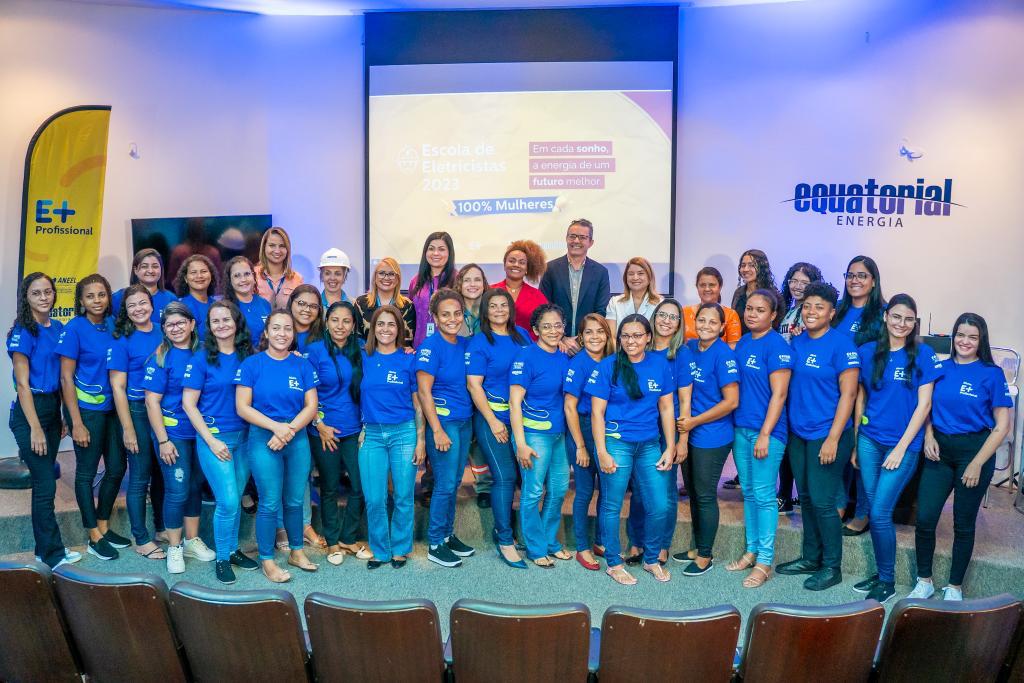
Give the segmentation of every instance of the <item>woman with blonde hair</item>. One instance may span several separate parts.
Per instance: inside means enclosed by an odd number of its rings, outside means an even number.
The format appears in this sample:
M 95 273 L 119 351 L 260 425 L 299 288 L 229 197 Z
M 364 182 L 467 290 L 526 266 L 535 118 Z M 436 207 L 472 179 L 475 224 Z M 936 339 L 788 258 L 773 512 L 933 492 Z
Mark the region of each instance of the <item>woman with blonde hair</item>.
M 410 346 L 415 333 L 416 315 L 412 301 L 401 294 L 402 279 L 400 266 L 393 257 L 385 257 L 378 262 L 374 268 L 368 292 L 356 298 L 355 305 L 357 315 L 356 330 L 364 342 L 368 342 L 372 331 L 371 320 L 376 310 L 383 305 L 391 305 L 398 309 L 404 322 L 404 339 L 399 339 L 398 346 Z
M 503 260 L 506 279 L 494 285 L 493 287 L 505 289 L 510 293 L 514 301 L 516 310 L 515 324 L 530 331 L 531 338 L 537 340 L 530 324 L 532 313 L 539 306 L 548 302 L 544 294 L 529 282 L 538 283 L 546 268 L 546 256 L 541 246 L 530 240 L 516 240 L 507 247 Z
M 293 290 L 303 282 L 303 277 L 292 269 L 292 249 L 290 239 L 286 231 L 280 227 L 271 227 L 264 232 L 259 249 L 259 260 L 255 267 L 258 294 L 269 302 L 273 309 L 287 308 L 288 300 Z
M 653 323 L 652 315 L 656 306 L 663 299 L 656 290 L 655 279 L 653 268 L 649 261 L 645 258 L 637 256 L 628 260 L 623 275 L 623 291 L 621 295 L 611 297 L 608 303 L 606 316 L 614 333 L 617 322 L 626 316 L 634 313 L 642 315 Z

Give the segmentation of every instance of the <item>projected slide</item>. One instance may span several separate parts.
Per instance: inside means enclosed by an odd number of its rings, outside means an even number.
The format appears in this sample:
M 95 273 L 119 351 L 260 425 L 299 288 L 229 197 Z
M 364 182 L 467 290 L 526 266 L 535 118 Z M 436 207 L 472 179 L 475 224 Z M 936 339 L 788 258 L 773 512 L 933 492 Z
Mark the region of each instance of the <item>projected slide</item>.
M 539 242 L 552 257 L 565 252 L 564 234 L 571 219 L 586 216 L 596 228 L 593 257 L 612 266 L 640 254 L 656 263 L 660 282 L 668 272 L 671 216 L 672 99 L 670 63 L 667 84 L 662 63 L 656 80 L 649 65 L 540 65 L 543 69 L 563 72 L 539 76 L 535 65 L 485 65 L 498 76 L 475 85 L 472 68 L 484 65 L 454 65 L 463 71 L 454 82 L 408 79 L 418 89 L 440 91 L 407 93 L 396 78 L 379 77 L 379 89 L 398 92 L 375 94 L 371 79 L 370 118 L 370 262 L 392 255 L 402 264 L 405 282 L 418 264 L 424 236 L 435 229 L 452 233 L 459 265 L 472 261 L 484 265 L 492 282 L 503 278 L 500 263 L 508 242 L 521 237 Z M 419 73 L 454 68 L 434 66 L 398 67 Z M 567 82 L 582 84 L 587 89 L 568 89 Z M 613 273 L 613 290 L 622 287 Z

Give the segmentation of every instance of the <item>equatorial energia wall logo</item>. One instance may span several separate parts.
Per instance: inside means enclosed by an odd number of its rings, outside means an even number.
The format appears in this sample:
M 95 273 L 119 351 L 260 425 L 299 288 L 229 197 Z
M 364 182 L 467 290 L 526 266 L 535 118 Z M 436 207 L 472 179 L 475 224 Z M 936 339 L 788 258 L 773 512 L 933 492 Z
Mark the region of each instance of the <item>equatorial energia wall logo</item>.
M 881 227 L 900 228 L 904 226 L 904 220 L 919 216 L 932 217 L 949 217 L 953 207 L 966 208 L 961 204 L 953 202 L 953 180 L 947 177 L 939 184 L 928 184 L 924 178 L 917 178 L 914 184 L 887 183 L 882 185 L 873 177 L 862 183 L 799 183 L 795 185 L 792 198 L 782 201 L 792 204 L 794 211 L 802 213 L 816 213 L 833 218 L 837 227 Z

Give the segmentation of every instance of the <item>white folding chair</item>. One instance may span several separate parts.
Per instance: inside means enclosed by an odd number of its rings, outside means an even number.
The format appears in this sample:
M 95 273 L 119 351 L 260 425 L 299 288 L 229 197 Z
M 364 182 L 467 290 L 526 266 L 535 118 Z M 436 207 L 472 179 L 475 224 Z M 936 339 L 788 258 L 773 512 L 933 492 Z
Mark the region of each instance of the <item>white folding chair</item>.
M 1012 398 L 1012 403 L 1010 419 L 1010 430 L 1006 441 L 1007 451 L 1007 457 L 1005 465 L 1000 467 L 997 458 L 995 472 L 1010 472 L 1004 480 L 993 483 L 993 486 L 1000 486 L 1004 483 L 1008 483 L 1012 492 L 1019 473 L 1015 472 L 1015 461 L 1017 449 L 1016 426 L 1018 403 L 1018 389 L 1016 385 L 1021 364 L 1021 355 L 1013 349 L 1002 347 L 992 347 L 993 360 L 1003 370 Z M 988 508 L 989 498 L 989 492 L 985 494 L 984 507 Z M 998 453 L 992 457 L 998 457 Z

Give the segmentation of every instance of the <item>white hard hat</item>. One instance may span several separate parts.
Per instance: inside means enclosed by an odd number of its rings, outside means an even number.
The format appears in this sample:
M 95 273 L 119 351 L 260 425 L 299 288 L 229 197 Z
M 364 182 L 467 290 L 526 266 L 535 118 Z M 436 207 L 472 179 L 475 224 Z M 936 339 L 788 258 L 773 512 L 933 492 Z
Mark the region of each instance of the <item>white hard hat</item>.
M 347 254 L 341 250 L 336 248 L 331 248 L 324 252 L 320 258 L 319 267 L 343 267 L 350 270 L 350 260 Z

